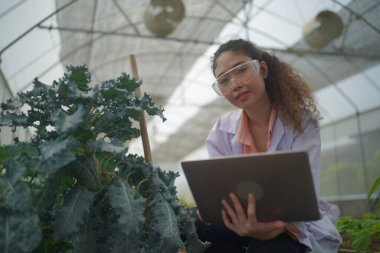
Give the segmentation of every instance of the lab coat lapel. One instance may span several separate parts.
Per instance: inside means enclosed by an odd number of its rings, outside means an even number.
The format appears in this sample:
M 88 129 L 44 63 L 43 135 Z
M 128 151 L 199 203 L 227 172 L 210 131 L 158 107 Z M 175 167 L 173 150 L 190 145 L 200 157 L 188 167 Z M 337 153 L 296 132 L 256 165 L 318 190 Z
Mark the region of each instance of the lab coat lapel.
M 285 129 L 284 125 L 278 115 L 274 126 L 272 132 L 272 136 L 270 145 L 268 149 L 268 152 L 273 152 L 282 148 L 280 147 L 279 146 L 281 141 L 285 139 Z

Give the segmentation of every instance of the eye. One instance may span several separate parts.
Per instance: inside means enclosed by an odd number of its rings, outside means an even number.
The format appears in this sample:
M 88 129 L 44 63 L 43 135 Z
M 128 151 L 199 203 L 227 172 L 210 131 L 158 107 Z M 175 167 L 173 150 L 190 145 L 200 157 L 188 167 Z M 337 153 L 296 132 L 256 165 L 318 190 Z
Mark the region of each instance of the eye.
M 235 73 L 237 74 L 241 74 L 246 72 L 248 68 L 245 63 L 243 66 L 240 66 L 236 68 Z
M 221 76 L 218 80 L 218 84 L 221 85 L 227 85 L 230 81 L 230 77 L 227 75 L 223 75 L 225 76 Z

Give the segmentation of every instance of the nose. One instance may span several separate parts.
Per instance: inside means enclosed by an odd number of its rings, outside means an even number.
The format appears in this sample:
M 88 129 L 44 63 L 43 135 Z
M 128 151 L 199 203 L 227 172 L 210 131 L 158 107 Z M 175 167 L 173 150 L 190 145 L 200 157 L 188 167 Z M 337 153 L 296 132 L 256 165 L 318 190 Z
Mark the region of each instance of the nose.
M 239 79 L 235 78 L 231 78 L 231 82 L 230 86 L 232 90 L 239 89 L 242 85 L 242 83 Z

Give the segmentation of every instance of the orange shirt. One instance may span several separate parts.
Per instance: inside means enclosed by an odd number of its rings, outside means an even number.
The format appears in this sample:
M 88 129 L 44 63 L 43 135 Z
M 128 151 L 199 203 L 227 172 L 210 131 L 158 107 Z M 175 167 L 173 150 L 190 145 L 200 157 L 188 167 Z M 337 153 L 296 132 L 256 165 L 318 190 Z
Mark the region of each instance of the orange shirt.
M 249 126 L 249 119 L 247 113 L 243 110 L 242 115 L 240 121 L 239 127 L 237 131 L 237 141 L 243 145 L 243 152 L 244 154 L 249 153 L 256 153 L 258 152 Z M 268 132 L 268 137 L 266 151 L 269 148 L 271 141 L 272 132 L 276 118 L 277 114 L 277 110 L 273 107 L 272 108 L 269 121 Z

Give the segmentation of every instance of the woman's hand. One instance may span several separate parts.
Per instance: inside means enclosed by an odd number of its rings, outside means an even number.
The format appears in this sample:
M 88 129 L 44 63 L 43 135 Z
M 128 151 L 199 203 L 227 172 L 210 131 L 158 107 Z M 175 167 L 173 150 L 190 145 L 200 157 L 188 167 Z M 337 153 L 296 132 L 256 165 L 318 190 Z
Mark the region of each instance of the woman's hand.
M 247 213 L 243 208 L 238 198 L 234 193 L 230 193 L 230 198 L 232 202 L 233 207 L 230 206 L 226 200 L 222 199 L 222 204 L 224 208 L 222 211 L 222 215 L 225 226 L 232 230 L 240 236 L 248 237 L 252 237 L 261 240 L 268 240 L 272 239 L 276 237 L 285 231 L 285 222 L 279 221 L 264 223 L 258 222 L 256 216 L 256 202 L 255 198 L 252 193 L 248 195 L 248 202 Z

